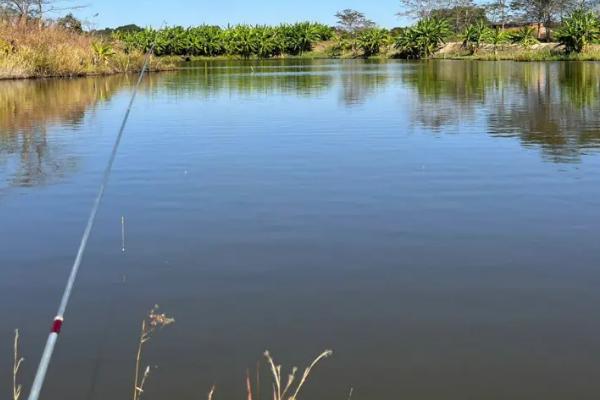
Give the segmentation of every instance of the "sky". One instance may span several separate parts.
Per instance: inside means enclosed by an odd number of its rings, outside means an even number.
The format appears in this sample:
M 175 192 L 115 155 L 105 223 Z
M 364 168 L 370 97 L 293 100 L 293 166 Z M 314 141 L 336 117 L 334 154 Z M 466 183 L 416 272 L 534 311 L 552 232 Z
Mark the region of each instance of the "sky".
M 100 29 L 107 27 L 115 27 L 132 23 L 142 26 L 160 27 L 164 21 L 169 25 L 199 25 L 204 23 L 222 25 L 242 23 L 255 24 L 278 24 L 282 22 L 294 22 L 308 20 L 334 25 L 336 21 L 334 15 L 337 11 L 347 8 L 359 10 L 382 27 L 393 27 L 406 24 L 408 21 L 395 15 L 400 9 L 400 0 L 239 0 L 171 0 L 167 1 L 155 0 L 90 0 L 83 3 L 89 6 L 78 11 L 77 16 L 91 23 L 93 28 Z

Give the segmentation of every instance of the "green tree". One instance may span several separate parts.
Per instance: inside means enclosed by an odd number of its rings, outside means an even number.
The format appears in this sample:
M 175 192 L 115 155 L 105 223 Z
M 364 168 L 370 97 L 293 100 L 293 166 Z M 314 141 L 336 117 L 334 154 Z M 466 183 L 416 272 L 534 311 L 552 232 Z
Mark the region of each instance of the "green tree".
M 486 38 L 485 41 L 493 45 L 494 55 L 497 55 L 498 46 L 508 41 L 508 36 L 507 32 L 502 29 L 498 27 L 493 28 L 495 29 L 490 29 Z
M 358 11 L 350 9 L 346 9 L 341 11 L 340 11 L 335 15 L 338 20 L 337 27 L 345 36 L 349 38 L 353 54 L 355 54 L 358 46 L 357 39 L 358 35 L 361 31 L 375 27 L 375 23 L 367 18 L 364 14 Z
M 381 49 L 387 43 L 389 36 L 389 32 L 385 29 L 376 28 L 372 28 L 363 31 L 358 35 L 357 42 L 359 48 L 363 51 L 363 55 L 367 57 L 378 54 L 380 53 Z
M 448 20 L 451 25 L 454 32 L 462 32 L 469 26 L 481 20 L 488 22 L 485 8 L 471 4 L 467 5 L 455 6 L 451 8 L 443 8 L 432 10 L 431 16 L 434 17 Z
M 536 44 L 539 42 L 537 38 L 536 31 L 533 27 L 525 26 L 510 34 L 510 39 L 512 43 L 519 44 L 526 47 Z
M 70 13 L 65 16 L 57 20 L 57 24 L 63 28 L 69 30 L 80 33 L 83 32 L 83 29 L 81 21 L 74 17 L 75 16 L 71 13 Z
M 481 20 L 467 27 L 464 32 L 461 36 L 463 40 L 462 45 L 469 50 L 472 54 L 477 52 L 484 41 L 488 38 L 490 34 L 490 30 L 487 24 L 482 20 Z
M 571 6 L 576 0 L 513 0 L 511 3 L 511 8 L 515 11 L 522 21 L 527 22 L 532 22 L 536 24 L 538 33 L 541 32 L 542 23 L 546 28 L 549 28 L 551 25 L 563 11 Z M 549 39 L 550 30 L 546 29 L 546 39 Z
M 489 20 L 494 23 L 500 25 L 503 30 L 511 18 L 512 16 L 512 10 L 510 4 L 508 0 L 493 0 L 484 6 Z
M 370 20 L 362 13 L 358 11 L 350 9 L 346 9 L 334 14 L 338 20 L 338 29 L 351 35 L 354 35 L 360 31 L 369 28 L 374 27 L 374 22 Z
M 420 20 L 415 26 L 406 29 L 397 37 L 395 47 L 399 50 L 401 57 L 412 58 L 427 58 L 432 56 L 440 47 L 444 43 L 451 32 L 450 26 L 447 20 L 433 17 Z
M 576 10 L 569 17 L 564 20 L 562 25 L 555 33 L 556 37 L 561 44 L 565 46 L 566 52 L 574 52 L 579 53 L 583 51 L 587 45 L 600 40 L 600 22 L 599 17 L 590 11 Z

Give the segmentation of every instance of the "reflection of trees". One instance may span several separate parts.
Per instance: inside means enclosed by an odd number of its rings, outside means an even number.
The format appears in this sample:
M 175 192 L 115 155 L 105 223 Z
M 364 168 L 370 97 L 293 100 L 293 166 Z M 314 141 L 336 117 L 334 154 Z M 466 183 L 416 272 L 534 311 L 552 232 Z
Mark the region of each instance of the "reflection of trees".
M 363 103 L 367 98 L 375 93 L 379 89 L 385 86 L 389 78 L 388 64 L 376 60 L 365 62 L 347 62 L 341 65 L 341 81 L 342 89 L 341 98 L 344 104 L 351 105 Z
M 598 65 L 591 63 L 529 63 L 519 66 L 521 73 L 513 74 L 514 83 L 510 86 L 512 91 L 500 107 L 490 107 L 489 130 L 493 136 L 519 136 L 523 144 L 530 146 L 534 145 L 540 147 L 545 157 L 556 162 L 576 162 L 585 148 L 597 148 L 600 144 L 600 116 L 597 111 L 598 104 L 592 100 L 598 98 L 600 78 Z
M 296 60 L 292 63 L 284 60 L 269 60 L 267 61 L 208 61 L 191 63 L 190 68 L 169 75 L 163 82 L 164 88 L 171 93 L 182 94 L 202 95 L 208 97 L 225 93 L 232 95 L 277 94 L 289 94 L 303 96 L 315 96 L 332 85 L 333 79 L 331 72 L 331 66 L 311 60 Z
M 486 69 L 481 71 L 480 63 L 466 63 L 450 61 L 439 62 L 435 61 L 415 64 L 410 64 L 403 73 L 403 80 L 413 86 L 419 99 L 413 105 L 413 115 L 417 123 L 431 129 L 438 131 L 465 120 L 474 119 L 477 106 L 483 103 L 485 99 L 485 85 L 494 85 L 493 79 L 497 72 Z
M 75 168 L 77 162 L 72 156 L 66 155 L 60 144 L 47 137 L 47 128 L 54 124 L 75 127 L 80 124 L 88 108 L 93 106 L 99 101 L 106 100 L 120 87 L 128 83 L 128 77 L 119 77 L 78 79 L 72 80 L 49 80 L 0 82 L 0 161 L 7 176 L 2 180 L 12 185 L 29 186 L 46 183 L 62 176 Z
M 584 148 L 600 148 L 600 115 L 597 111 L 600 88 L 600 65 L 592 63 L 527 63 L 493 62 L 450 62 L 417 63 L 413 70 L 408 70 L 403 79 L 413 87 L 418 97 L 413 116 L 417 122 L 431 129 L 438 130 L 443 127 L 457 125 L 466 117 L 475 118 L 475 111 L 482 110 L 487 130 L 491 135 L 501 137 L 518 137 L 524 145 L 540 147 L 545 157 L 557 162 L 570 162 L 577 161 Z

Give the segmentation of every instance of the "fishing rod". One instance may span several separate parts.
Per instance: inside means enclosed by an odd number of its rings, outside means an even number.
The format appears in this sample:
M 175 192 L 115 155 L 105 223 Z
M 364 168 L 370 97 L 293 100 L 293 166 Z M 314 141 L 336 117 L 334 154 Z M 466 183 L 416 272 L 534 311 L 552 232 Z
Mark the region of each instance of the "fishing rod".
M 152 54 L 156 44 L 156 38 L 145 56 L 144 62 L 134 89 L 111 152 L 109 160 L 106 168 L 96 197 L 94 202 L 73 264 L 62 297 L 56 316 L 53 321 L 32 386 L 28 400 L 38 400 L 44 383 L 50 362 L 52 358 L 55 346 L 64 321 L 64 317 L 78 273 L 91 231 L 94 225 L 97 213 L 112 171 L 112 167 L 134 102 L 140 85 L 146 71 Z

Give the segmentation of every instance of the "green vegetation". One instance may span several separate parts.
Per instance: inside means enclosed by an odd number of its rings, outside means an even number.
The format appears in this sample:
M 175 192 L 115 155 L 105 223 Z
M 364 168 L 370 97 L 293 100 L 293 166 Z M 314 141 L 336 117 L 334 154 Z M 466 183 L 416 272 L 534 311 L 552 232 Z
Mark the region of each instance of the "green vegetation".
M 41 27 L 36 22 L 25 23 L 8 20 L 0 21 L 0 79 L 13 78 L 48 77 L 64 77 L 118 73 L 139 71 L 143 63 L 144 55 L 141 51 L 124 49 L 119 43 L 100 40 L 96 37 L 79 32 L 75 29 L 57 24 Z M 150 66 L 151 70 L 159 70 L 173 68 L 166 62 L 153 57 Z
M 520 0 L 512 5 L 514 12 L 508 10 L 506 0 L 494 0 L 493 7 L 485 8 L 468 2 L 442 5 L 433 0 L 426 8 L 426 3 L 410 0 L 403 1 L 419 19 L 413 26 L 389 30 L 378 27 L 361 12 L 349 9 L 337 12 L 338 23 L 336 27 L 312 22 L 304 22 L 274 26 L 258 25 L 239 25 L 227 27 L 204 25 L 193 27 L 174 26 L 161 29 L 145 28 L 132 24 L 113 29 L 85 32 L 82 23 L 71 13 L 52 22 L 44 17 L 56 0 L 47 0 L 45 8 L 36 8 L 34 0 L 19 2 L 0 0 L 0 78 L 18 78 L 104 74 L 139 70 L 144 55 L 155 42 L 154 54 L 165 59 L 154 59 L 151 65 L 154 70 L 170 69 L 181 58 L 202 57 L 249 58 L 266 59 L 280 57 L 330 57 L 353 58 L 385 57 L 419 59 L 436 57 L 451 58 L 533 60 L 556 59 L 598 59 L 599 50 L 594 47 L 600 40 L 600 19 L 593 12 L 575 8 L 574 4 L 564 3 L 566 11 L 573 10 L 559 27 L 548 27 L 557 14 L 547 4 L 539 4 L 533 0 Z M 524 17 L 528 11 L 534 24 L 507 25 L 508 18 Z M 539 43 L 542 36 L 547 40 L 553 36 L 559 43 Z
M 430 13 L 430 17 L 434 17 L 440 19 L 446 19 L 451 25 L 452 32 L 462 32 L 470 26 L 480 21 L 487 25 L 489 24 L 485 7 L 472 5 L 464 3 L 468 5 L 459 5 L 449 8 L 436 8 Z
M 389 33 L 386 29 L 374 28 L 370 28 L 360 33 L 357 39 L 358 46 L 362 51 L 364 56 L 368 57 L 379 54 L 383 46 L 386 46 L 390 41 L 390 37 Z
M 539 43 L 536 32 L 534 28 L 529 26 L 524 26 L 518 30 L 513 32 L 509 34 L 510 39 L 512 43 L 521 45 L 525 47 L 528 47 L 535 44 Z
M 487 39 L 488 43 L 493 46 L 493 51 L 494 55 L 497 55 L 498 47 L 508 41 L 508 36 L 507 32 L 498 27 L 488 30 Z
M 581 53 L 589 44 L 597 43 L 600 38 L 600 20 L 598 16 L 591 12 L 582 10 L 576 10 L 565 20 L 560 28 L 555 33 L 557 40 L 563 45 L 568 53 Z
M 395 46 L 398 51 L 400 57 L 414 59 L 431 57 L 446 41 L 451 32 L 448 20 L 431 17 L 420 20 L 414 27 L 403 30 L 396 39 Z
M 472 54 L 476 52 L 480 48 L 481 44 L 487 40 L 490 36 L 490 29 L 484 21 L 481 20 L 476 23 L 468 26 L 465 30 L 463 36 L 462 34 L 463 41 L 462 43 L 465 48 L 469 49 Z
M 315 43 L 331 39 L 334 33 L 333 28 L 317 23 L 304 22 L 290 25 L 284 24 L 276 27 L 262 26 L 239 25 L 224 29 L 217 26 L 210 26 L 206 25 L 188 28 L 178 27 L 170 27 L 158 30 L 149 28 L 141 31 L 125 30 L 113 33 L 113 37 L 124 44 L 127 50 L 147 51 L 156 40 L 155 54 L 159 56 L 171 55 L 182 56 L 231 56 L 267 58 L 283 55 L 300 55 L 312 49 Z

